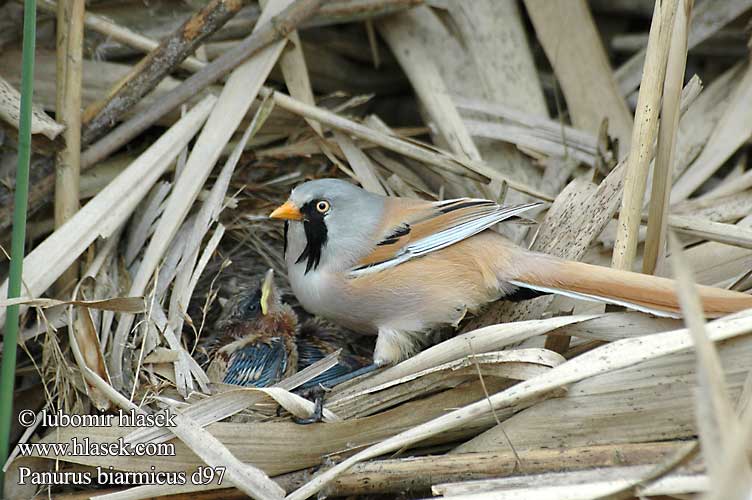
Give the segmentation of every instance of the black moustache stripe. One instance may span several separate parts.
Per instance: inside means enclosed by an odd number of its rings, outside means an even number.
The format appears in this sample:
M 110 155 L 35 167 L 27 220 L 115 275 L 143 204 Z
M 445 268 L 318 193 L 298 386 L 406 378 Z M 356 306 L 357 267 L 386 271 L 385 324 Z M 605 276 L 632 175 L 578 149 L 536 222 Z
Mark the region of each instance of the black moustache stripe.
M 287 252 L 288 242 L 289 220 L 285 220 L 284 224 L 283 243 L 283 255 L 286 255 Z
M 306 240 L 306 245 L 304 249 L 297 259 L 296 264 L 306 260 L 306 268 L 305 273 L 317 269 L 320 263 L 322 251 L 327 242 L 328 237 L 328 233 L 326 225 L 324 221 L 324 215 L 315 210 L 315 201 L 308 203 L 301 208 L 301 212 L 304 216 L 303 224 Z

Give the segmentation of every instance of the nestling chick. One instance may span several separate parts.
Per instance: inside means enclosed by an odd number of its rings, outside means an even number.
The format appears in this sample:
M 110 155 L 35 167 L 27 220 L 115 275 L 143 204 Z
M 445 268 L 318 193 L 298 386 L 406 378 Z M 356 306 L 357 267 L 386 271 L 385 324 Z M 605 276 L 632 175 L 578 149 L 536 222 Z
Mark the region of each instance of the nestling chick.
M 296 343 L 298 352 L 298 369 L 300 370 L 319 361 L 337 350 L 342 349 L 338 360 L 338 364 L 302 385 L 300 389 L 316 388 L 320 386 L 329 387 L 333 386 L 332 382 L 358 370 L 370 364 L 370 359 L 348 352 L 348 340 L 342 332 L 331 325 L 315 317 L 311 318 L 302 322 Z
M 251 387 L 267 387 L 315 363 L 330 354 L 348 345 L 346 339 L 333 327 L 314 317 L 301 321 L 293 308 L 283 302 L 273 278 L 273 270 L 266 273 L 263 283 L 257 288 L 234 297 L 225 305 L 224 312 L 215 325 L 217 335 L 208 342 L 206 347 L 210 361 L 207 373 L 211 381 Z M 369 363 L 366 359 L 351 353 L 342 352 L 337 365 L 302 385 L 299 389 L 308 389 L 324 385 Z
M 261 286 L 250 293 L 242 293 L 231 299 L 215 326 L 218 333 L 207 348 L 210 361 L 207 373 L 211 381 L 253 387 L 264 387 L 272 385 L 296 372 L 298 368 L 298 358 L 295 338 L 298 328 L 298 319 L 292 307 L 282 302 L 274 286 L 273 271 L 269 269 Z

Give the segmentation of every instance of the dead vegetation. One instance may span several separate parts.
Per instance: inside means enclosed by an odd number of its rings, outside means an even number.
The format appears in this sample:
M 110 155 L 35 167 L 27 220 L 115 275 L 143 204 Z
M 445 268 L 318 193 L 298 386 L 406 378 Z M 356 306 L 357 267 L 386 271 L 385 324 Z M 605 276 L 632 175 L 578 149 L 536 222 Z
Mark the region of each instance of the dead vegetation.
M 752 172 L 747 164 L 752 124 L 752 72 L 748 50 L 751 0 L 604 1 L 600 0 L 302 0 L 159 2 L 41 0 L 34 99 L 32 185 L 29 201 L 29 244 L 24 266 L 23 320 L 14 409 L 89 414 L 125 410 L 176 415 L 175 427 L 14 427 L 13 442 L 57 443 L 85 437 L 96 443 L 174 443 L 175 456 L 14 456 L 5 486 L 10 498 L 245 498 L 371 495 L 481 499 L 747 498 L 752 487 L 749 456 L 752 427 L 752 311 L 705 323 L 691 284 L 698 283 L 748 292 L 752 287 Z M 303 426 L 290 418 L 310 416 L 314 404 L 292 391 L 336 363 L 334 355 L 265 390 L 211 385 L 201 364 L 201 341 L 209 335 L 223 299 L 253 285 L 272 266 L 286 289 L 281 227 L 266 218 L 298 182 L 324 176 L 350 177 L 371 191 L 411 198 L 487 197 L 510 204 L 539 199 L 552 202 L 535 214 L 539 225 L 507 225 L 499 229 L 521 244 L 562 257 L 679 279 L 684 320 L 660 318 L 551 295 L 518 303 L 497 302 L 413 358 L 328 393 L 323 423 Z M 20 71 L 20 32 L 12 28 L 22 6 L 10 0 L 0 6 L 0 244 L 9 243 Z M 45 487 L 15 484 L 21 467 L 61 472 L 147 471 L 193 472 L 202 466 L 225 468 L 222 484 L 119 484 Z M 353 340 L 367 353 L 371 339 Z

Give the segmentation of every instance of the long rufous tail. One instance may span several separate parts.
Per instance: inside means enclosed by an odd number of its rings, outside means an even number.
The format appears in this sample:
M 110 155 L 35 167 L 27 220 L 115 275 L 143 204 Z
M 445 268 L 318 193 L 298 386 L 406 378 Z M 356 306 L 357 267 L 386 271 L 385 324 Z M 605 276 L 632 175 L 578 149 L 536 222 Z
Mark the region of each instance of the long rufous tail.
M 681 315 L 679 302 L 676 291 L 676 282 L 670 279 L 555 258 L 543 254 L 525 253 L 523 259 L 531 259 L 520 270 L 517 277 L 508 281 L 514 285 L 544 292 L 556 293 L 576 298 L 599 301 L 623 306 L 657 315 L 676 317 Z M 701 285 L 697 287 L 706 317 L 712 318 L 752 308 L 752 295 L 718 288 Z

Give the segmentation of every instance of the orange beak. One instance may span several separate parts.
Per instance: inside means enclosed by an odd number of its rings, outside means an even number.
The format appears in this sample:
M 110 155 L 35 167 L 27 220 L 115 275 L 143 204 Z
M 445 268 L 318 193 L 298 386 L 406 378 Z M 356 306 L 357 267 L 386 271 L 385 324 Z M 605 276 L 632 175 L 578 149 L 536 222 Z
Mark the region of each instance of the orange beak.
M 275 209 L 269 216 L 270 218 L 277 219 L 294 220 L 298 221 L 303 219 L 302 215 L 299 209 L 292 201 L 288 200 L 282 205 Z

